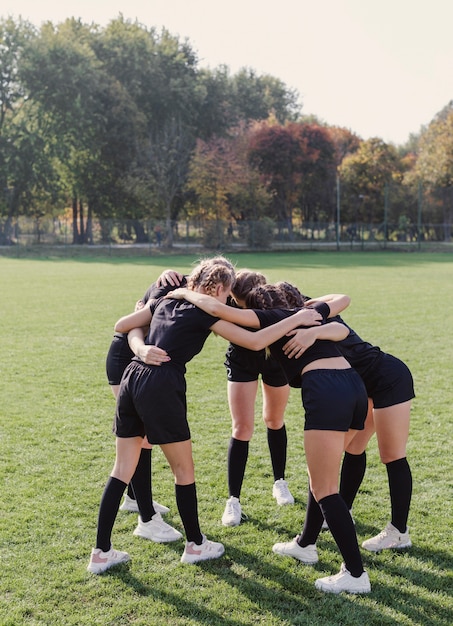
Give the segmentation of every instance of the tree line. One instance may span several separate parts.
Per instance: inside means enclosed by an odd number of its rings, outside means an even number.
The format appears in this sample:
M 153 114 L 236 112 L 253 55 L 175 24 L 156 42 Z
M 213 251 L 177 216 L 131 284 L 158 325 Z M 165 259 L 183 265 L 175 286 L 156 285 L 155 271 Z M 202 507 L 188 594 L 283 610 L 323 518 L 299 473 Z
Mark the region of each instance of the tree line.
M 90 243 L 94 221 L 101 225 L 103 241 L 112 240 L 111 221 L 123 220 L 135 242 L 149 241 L 146 223 L 161 223 L 166 244 L 171 246 L 175 222 L 182 220 L 235 224 L 265 221 L 284 224 L 290 236 L 295 224 L 338 221 L 341 199 L 342 222 L 375 224 L 391 222 L 415 226 L 420 220 L 421 196 L 423 192 L 423 221 L 444 225 L 444 238 L 451 238 L 453 161 L 453 101 L 403 146 L 388 144 L 378 138 L 363 140 L 351 130 L 330 126 L 312 116 L 303 116 L 298 94 L 273 75 L 260 75 L 248 67 L 232 75 L 225 65 L 213 69 L 201 68 L 192 46 L 164 29 L 160 32 L 119 16 L 104 27 L 71 18 L 57 25 L 47 22 L 38 29 L 22 19 L 0 19 L 0 243 L 7 243 L 14 224 L 20 217 L 47 218 L 71 217 L 73 243 Z

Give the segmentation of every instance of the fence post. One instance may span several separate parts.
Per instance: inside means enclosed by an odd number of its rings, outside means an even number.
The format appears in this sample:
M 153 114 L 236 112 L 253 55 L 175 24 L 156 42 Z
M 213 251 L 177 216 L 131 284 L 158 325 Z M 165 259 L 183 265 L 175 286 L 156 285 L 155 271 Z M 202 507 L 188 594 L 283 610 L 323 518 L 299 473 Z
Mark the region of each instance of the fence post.
M 418 249 L 420 252 L 421 246 L 421 226 L 422 204 L 422 185 L 421 181 L 419 181 L 418 186 L 418 217 L 417 222 L 418 220 Z
M 337 185 L 337 190 L 336 188 L 337 196 L 337 214 L 336 237 L 336 245 L 337 251 L 340 250 L 340 227 L 341 229 L 340 220 L 340 178 L 338 174 L 337 175 L 336 179 Z

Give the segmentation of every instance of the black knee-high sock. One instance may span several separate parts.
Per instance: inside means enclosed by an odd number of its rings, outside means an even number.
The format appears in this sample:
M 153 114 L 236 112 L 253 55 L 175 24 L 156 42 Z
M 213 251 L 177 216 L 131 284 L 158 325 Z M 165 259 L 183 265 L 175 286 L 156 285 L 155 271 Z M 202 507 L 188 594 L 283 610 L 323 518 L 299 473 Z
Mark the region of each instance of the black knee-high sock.
M 155 512 L 152 499 L 151 466 L 151 449 L 146 449 L 142 448 L 140 454 L 139 460 L 134 474 L 131 480 L 131 484 L 134 492 L 142 521 L 146 522 L 150 521 Z
M 203 538 L 199 524 L 196 488 L 195 483 L 187 485 L 181 485 L 175 484 L 175 491 L 177 507 L 184 527 L 187 541 L 193 541 L 199 546 L 202 542 Z
M 111 546 L 111 535 L 113 527 L 118 511 L 121 500 L 127 484 L 114 477 L 109 477 L 107 482 L 101 499 L 98 517 L 96 548 L 100 548 L 104 552 L 110 551 Z
M 340 479 L 340 485 L 339 492 L 345 501 L 349 509 L 351 509 L 355 498 L 363 480 L 366 469 L 366 453 L 365 450 L 362 454 L 356 455 L 345 452 L 342 465 Z
M 127 496 L 133 500 L 135 500 L 135 495 L 133 490 L 132 485 L 133 484 L 129 483 L 127 489 Z
M 359 577 L 363 572 L 363 565 L 359 549 L 355 528 L 347 506 L 345 502 L 339 494 L 333 494 L 323 498 L 319 501 L 319 505 L 330 530 L 341 553 L 346 567 L 353 577 Z
M 321 529 L 324 518 L 320 506 L 316 501 L 310 489 L 309 488 L 307 503 L 306 516 L 302 532 L 297 542 L 302 548 L 316 543 L 319 534 Z
M 267 428 L 267 438 L 271 459 L 272 467 L 273 469 L 274 481 L 285 478 L 285 474 L 287 454 L 287 436 L 286 427 L 284 424 L 281 428 L 276 430 Z
M 412 493 L 412 474 L 406 457 L 405 457 L 386 464 L 390 494 L 392 523 L 400 532 L 404 533 L 407 529 L 407 523 Z
M 249 442 L 236 439 L 232 437 L 230 440 L 228 451 L 228 481 L 229 495 L 239 498 L 240 496 L 248 456 Z

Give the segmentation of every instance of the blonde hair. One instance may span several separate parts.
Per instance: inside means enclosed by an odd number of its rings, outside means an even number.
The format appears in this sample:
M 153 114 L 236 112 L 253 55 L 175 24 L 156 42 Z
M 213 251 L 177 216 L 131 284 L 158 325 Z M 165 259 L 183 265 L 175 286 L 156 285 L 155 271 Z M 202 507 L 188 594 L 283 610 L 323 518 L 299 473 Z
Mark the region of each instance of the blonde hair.
M 230 288 L 234 285 L 235 279 L 235 269 L 233 265 L 229 260 L 222 256 L 203 259 L 194 267 L 187 280 L 187 285 L 189 289 L 194 290 L 201 287 L 207 295 L 213 295 L 218 284 L 221 284 L 223 287 Z

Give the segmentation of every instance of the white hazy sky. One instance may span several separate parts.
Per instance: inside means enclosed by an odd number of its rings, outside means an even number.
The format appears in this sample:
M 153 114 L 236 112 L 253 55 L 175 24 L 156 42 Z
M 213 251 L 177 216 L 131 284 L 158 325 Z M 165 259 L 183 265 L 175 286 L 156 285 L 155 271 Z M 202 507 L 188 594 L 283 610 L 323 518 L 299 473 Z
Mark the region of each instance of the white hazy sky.
M 363 138 L 380 137 L 386 141 L 401 144 L 425 125 L 453 98 L 453 0 L 280 0 L 271 3 L 267 0 L 228 0 L 221 3 L 214 0 L 18 0 L 1 0 L 0 17 L 23 17 L 38 26 L 46 20 L 56 24 L 71 16 L 103 26 L 121 14 L 148 27 L 166 27 L 171 33 L 189 41 L 199 57 L 199 65 L 213 68 L 225 63 L 233 74 L 242 67 L 253 68 L 259 74 L 267 73 L 279 78 L 288 86 L 298 91 L 305 114 L 315 114 L 326 123 L 349 128 Z

